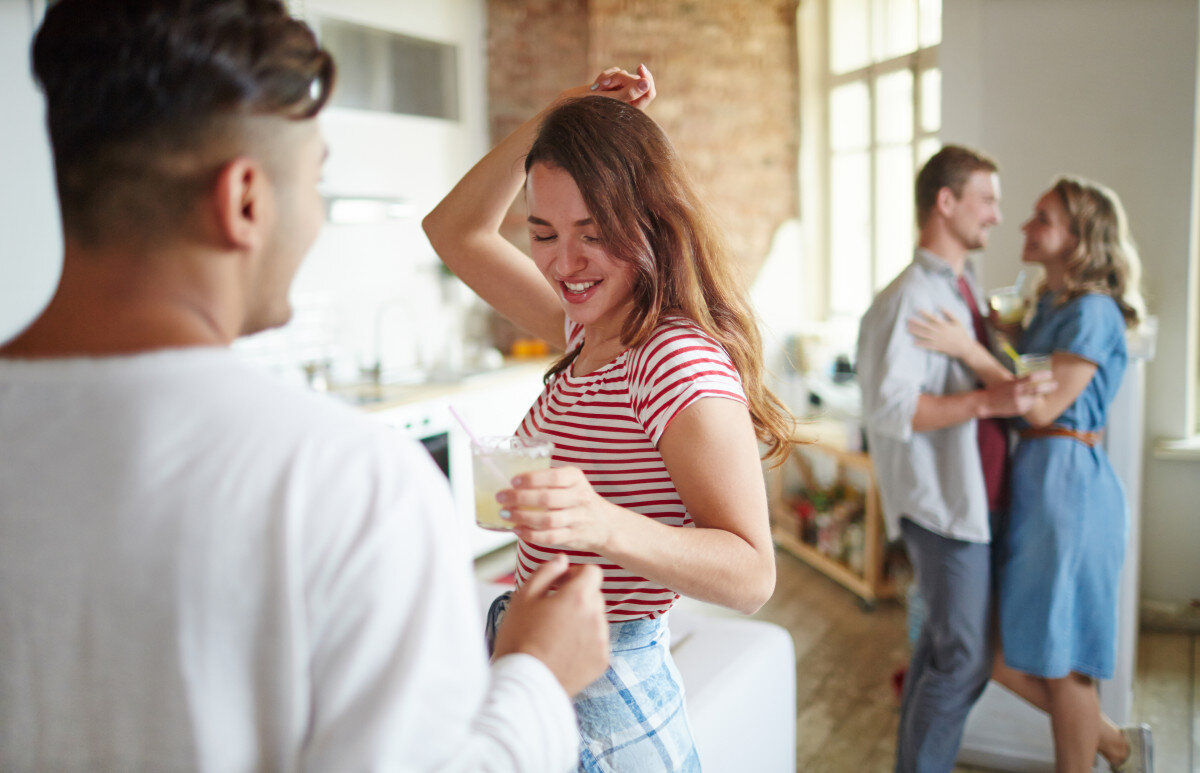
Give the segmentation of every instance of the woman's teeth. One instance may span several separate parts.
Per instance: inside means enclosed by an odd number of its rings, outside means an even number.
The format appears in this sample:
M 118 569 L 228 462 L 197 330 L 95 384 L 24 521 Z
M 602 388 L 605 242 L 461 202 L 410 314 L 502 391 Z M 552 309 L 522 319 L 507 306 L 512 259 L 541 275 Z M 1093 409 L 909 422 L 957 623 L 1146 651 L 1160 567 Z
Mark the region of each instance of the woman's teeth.
M 596 281 L 590 281 L 586 282 L 575 283 L 567 282 L 563 282 L 564 285 L 570 292 L 577 293 L 583 292 L 597 283 Z

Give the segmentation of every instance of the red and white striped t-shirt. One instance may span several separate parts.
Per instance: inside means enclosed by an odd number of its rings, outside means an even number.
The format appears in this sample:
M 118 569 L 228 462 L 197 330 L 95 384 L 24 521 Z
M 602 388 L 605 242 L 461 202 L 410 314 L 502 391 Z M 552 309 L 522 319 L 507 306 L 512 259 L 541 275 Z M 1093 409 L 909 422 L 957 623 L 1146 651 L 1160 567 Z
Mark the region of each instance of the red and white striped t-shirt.
M 684 318 L 665 318 L 645 343 L 624 353 L 593 373 L 573 377 L 568 369 L 557 374 L 536 401 L 517 430 L 519 436 L 540 435 L 553 441 L 555 465 L 580 467 L 596 492 L 612 502 L 672 526 L 692 526 L 692 521 L 671 480 L 657 445 L 667 426 L 678 413 L 700 398 L 719 397 L 746 403 L 740 377 L 725 350 L 714 339 Z M 536 567 L 561 552 L 573 563 L 596 563 L 604 572 L 603 588 L 609 622 L 659 616 L 669 610 L 679 594 L 633 573 L 595 553 L 550 548 L 520 541 L 518 547 L 517 585 L 523 584 Z M 582 340 L 583 329 L 571 321 L 567 323 L 568 351 Z

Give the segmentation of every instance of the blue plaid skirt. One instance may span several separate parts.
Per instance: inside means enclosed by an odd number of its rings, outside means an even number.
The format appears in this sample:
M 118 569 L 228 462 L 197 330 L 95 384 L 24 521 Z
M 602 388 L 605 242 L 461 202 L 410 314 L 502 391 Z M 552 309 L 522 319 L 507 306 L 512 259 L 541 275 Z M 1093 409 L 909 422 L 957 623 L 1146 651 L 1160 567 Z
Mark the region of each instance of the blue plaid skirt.
M 664 616 L 610 624 L 611 659 L 609 667 L 603 675 L 577 695 L 574 702 L 581 734 L 580 773 L 698 773 L 701 769 L 686 713 L 682 682 L 669 650 L 669 630 Z M 487 616 L 487 636 L 489 651 L 512 593 L 504 593 L 493 602 Z

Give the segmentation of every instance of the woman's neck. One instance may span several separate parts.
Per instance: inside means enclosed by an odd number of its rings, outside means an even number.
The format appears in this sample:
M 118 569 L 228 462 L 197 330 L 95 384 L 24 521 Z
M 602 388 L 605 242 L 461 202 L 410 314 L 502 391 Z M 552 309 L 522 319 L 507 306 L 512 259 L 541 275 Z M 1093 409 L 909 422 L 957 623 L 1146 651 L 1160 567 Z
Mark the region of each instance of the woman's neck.
M 1062 267 L 1046 265 L 1045 282 L 1045 287 L 1056 294 L 1066 288 L 1065 271 Z
M 585 375 L 598 369 L 621 354 L 626 348 L 622 340 L 620 327 L 597 324 L 584 327 L 583 342 L 580 352 L 573 362 L 572 369 L 575 375 Z

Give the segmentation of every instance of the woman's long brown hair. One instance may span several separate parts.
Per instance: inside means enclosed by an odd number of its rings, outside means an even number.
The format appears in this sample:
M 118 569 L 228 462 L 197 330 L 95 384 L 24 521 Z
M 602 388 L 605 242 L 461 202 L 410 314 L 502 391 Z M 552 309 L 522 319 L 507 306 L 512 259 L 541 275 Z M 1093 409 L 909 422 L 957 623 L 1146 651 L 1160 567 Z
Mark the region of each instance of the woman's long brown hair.
M 1066 260 L 1065 287 L 1057 301 L 1062 303 L 1088 293 L 1108 294 L 1117 302 L 1128 328 L 1134 328 L 1146 314 L 1140 290 L 1140 257 L 1131 237 L 1125 212 L 1115 192 L 1100 184 L 1077 177 L 1062 176 L 1056 179 L 1051 189 L 1059 197 L 1067 212 L 1071 231 L 1079 240 L 1078 246 Z
M 639 109 L 610 98 L 595 96 L 566 101 L 547 114 L 525 161 L 526 172 L 537 162 L 561 168 L 573 178 L 601 235 L 608 255 L 635 266 L 634 310 L 622 328 L 622 344 L 633 348 L 646 340 L 665 315 L 679 315 L 690 320 L 724 346 L 741 378 L 758 438 L 767 448 L 764 458 L 777 465 L 787 457 L 795 423 L 789 411 L 764 383 L 761 339 L 752 310 L 733 272 L 732 253 L 713 218 L 698 196 L 671 143 L 657 124 Z M 547 373 L 547 380 L 570 365 L 579 352 L 578 347 L 559 360 Z

